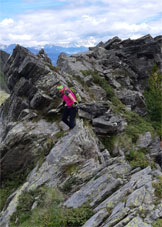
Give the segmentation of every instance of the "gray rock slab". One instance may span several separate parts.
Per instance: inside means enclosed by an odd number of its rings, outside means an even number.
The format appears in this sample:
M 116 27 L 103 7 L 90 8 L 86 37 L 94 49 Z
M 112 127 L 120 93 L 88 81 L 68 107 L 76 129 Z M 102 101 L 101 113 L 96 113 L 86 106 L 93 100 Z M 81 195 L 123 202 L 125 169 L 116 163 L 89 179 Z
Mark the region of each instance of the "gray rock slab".
M 94 178 L 91 180 L 78 191 L 71 196 L 64 204 L 65 206 L 70 207 L 76 208 L 89 201 L 91 206 L 95 206 L 98 202 L 102 201 L 104 198 L 112 193 L 112 191 L 120 185 L 120 181 L 119 179 L 115 179 L 108 174 L 106 174 L 96 179 Z
M 92 176 L 99 170 L 104 163 L 100 163 L 101 159 L 104 162 L 104 158 L 101 157 L 102 155 L 98 147 L 97 142 L 90 132 L 88 127 L 83 127 L 83 121 L 77 121 L 77 125 L 74 129 L 69 132 L 65 133 L 59 140 L 51 150 L 47 156 L 45 161 L 39 169 L 35 168 L 32 175 L 28 179 L 30 183 L 29 188 L 33 189 L 45 183 L 50 186 L 55 186 L 63 181 L 65 169 L 72 165 L 75 165 L 77 169 L 75 176 L 82 179 L 83 181 Z M 90 173 L 89 175 L 88 177 L 88 173 Z
M 161 203 L 157 205 L 154 209 L 155 210 L 152 210 L 150 214 L 150 218 L 153 220 L 155 220 L 159 218 L 162 218 L 162 201 L 161 199 Z
M 142 220 L 140 217 L 136 217 L 132 219 L 126 226 L 127 227 L 136 227 L 134 226 L 139 227 L 151 227 L 151 225 L 144 222 Z
M 142 203 L 145 197 L 146 190 L 145 187 L 143 187 L 141 188 L 136 190 L 128 196 L 127 203 L 126 201 L 126 206 L 131 208 L 135 207 L 139 207 Z
M 150 132 L 146 132 L 144 135 L 140 135 L 138 140 L 137 141 L 137 146 L 140 148 L 147 148 L 150 144 L 152 141 L 152 136 Z
M 108 213 L 106 209 L 103 209 L 99 211 L 88 220 L 82 227 L 96 227 L 100 226 L 100 225 L 103 221 L 108 215 Z
M 105 208 L 112 209 L 118 204 L 123 201 L 124 198 L 131 193 L 134 189 L 135 183 L 133 182 L 129 182 L 123 186 L 115 192 L 109 197 L 101 203 L 94 209 L 96 212 L 100 210 L 101 209 Z
M 103 227 L 107 227 L 114 226 L 119 222 L 127 215 L 128 215 L 130 209 L 126 207 L 124 208 L 118 212 L 112 215 L 110 215 L 110 216 L 103 225 Z

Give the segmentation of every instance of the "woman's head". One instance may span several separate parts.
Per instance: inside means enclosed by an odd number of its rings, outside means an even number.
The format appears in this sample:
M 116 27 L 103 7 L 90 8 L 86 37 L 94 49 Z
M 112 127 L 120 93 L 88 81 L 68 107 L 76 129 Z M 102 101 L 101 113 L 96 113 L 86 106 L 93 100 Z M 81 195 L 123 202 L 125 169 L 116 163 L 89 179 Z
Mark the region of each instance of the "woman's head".
M 60 91 L 58 92 L 62 92 L 64 90 L 64 86 L 60 84 L 57 84 L 56 88 Z

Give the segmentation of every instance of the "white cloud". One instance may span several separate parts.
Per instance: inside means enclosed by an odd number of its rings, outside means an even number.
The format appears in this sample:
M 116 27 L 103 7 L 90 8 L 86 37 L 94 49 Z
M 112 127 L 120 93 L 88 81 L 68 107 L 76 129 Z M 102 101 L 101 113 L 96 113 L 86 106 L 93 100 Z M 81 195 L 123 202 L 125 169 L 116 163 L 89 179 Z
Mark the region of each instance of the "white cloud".
M 2 20 L 0 24 L 1 27 L 6 27 L 12 25 L 14 22 L 14 20 L 10 18 L 5 18 L 7 19 Z
M 135 38 L 149 33 L 153 36 L 162 34 L 162 18 L 159 17 L 162 7 L 162 1 L 156 0 L 150 0 L 149 3 L 145 0 L 118 0 L 114 1 L 110 0 L 77 0 L 62 0 L 62 1 L 70 4 L 58 9 L 30 11 L 13 18 L 7 18 L 0 22 L 0 30 L 3 30 L 0 37 L 0 43 L 6 44 L 15 43 L 19 43 L 26 46 L 52 44 L 63 45 L 67 45 L 71 43 L 76 43 L 79 45 L 91 46 L 96 44 L 101 41 L 105 41 L 114 36 L 118 36 L 121 38 Z

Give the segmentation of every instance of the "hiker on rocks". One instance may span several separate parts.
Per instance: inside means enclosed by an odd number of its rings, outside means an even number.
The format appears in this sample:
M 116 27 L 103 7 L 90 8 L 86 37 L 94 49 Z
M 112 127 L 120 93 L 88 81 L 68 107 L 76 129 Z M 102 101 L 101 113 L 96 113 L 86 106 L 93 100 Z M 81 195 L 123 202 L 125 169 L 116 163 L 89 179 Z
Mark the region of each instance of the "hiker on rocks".
M 64 86 L 60 84 L 57 84 L 57 89 L 58 89 L 62 96 L 63 101 L 63 105 L 65 106 L 62 118 L 62 121 L 69 126 L 70 129 L 73 129 L 75 126 L 75 120 L 77 112 L 77 100 L 73 92 L 68 88 L 67 88 Z

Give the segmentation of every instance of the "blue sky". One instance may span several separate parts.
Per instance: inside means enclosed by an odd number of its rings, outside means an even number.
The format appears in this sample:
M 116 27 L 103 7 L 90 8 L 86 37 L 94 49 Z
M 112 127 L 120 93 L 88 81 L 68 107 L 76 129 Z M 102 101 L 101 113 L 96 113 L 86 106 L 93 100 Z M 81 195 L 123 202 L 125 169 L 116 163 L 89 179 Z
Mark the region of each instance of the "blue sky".
M 54 9 L 58 9 L 63 6 L 66 5 L 66 2 L 48 0 L 44 1 L 46 0 L 0 0 L 1 8 L 0 20 L 4 19 L 8 17 L 16 17 L 16 15 L 24 13 L 29 13 L 29 11 L 35 11 L 35 12 L 40 9 L 49 9 L 53 8 Z
M 25 46 L 43 46 L 46 44 L 51 44 L 63 46 L 91 46 L 95 45 L 101 41 L 105 42 L 112 37 L 117 36 L 122 39 L 130 38 L 134 39 L 150 33 L 154 37 L 162 34 L 162 0 L 81 0 L 0 0 L 0 44 L 5 44 L 18 43 Z

